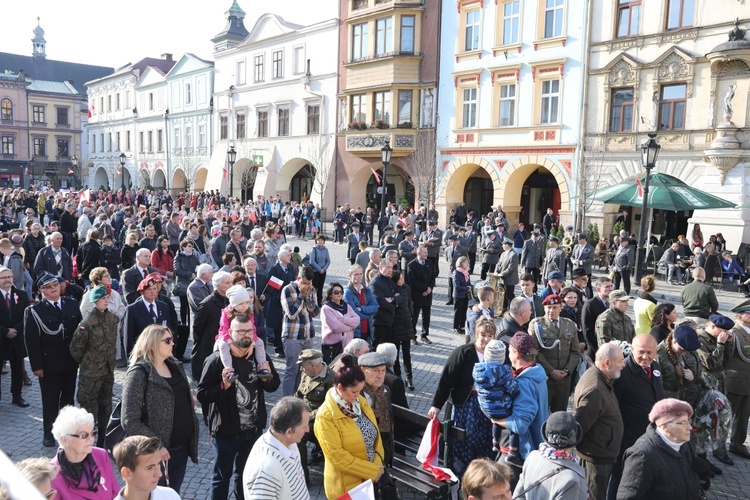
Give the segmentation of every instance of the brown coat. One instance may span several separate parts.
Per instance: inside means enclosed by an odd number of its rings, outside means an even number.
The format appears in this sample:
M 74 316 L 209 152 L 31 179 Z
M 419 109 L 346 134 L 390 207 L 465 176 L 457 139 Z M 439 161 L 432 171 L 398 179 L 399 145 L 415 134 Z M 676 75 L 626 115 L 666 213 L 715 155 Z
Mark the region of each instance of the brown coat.
M 584 433 L 583 439 L 576 448 L 579 455 L 586 460 L 596 464 L 614 464 L 617 459 L 624 430 L 624 426 L 618 402 L 612 387 L 613 380 L 608 380 L 598 368 L 595 366 L 588 369 L 581 378 L 576 387 L 574 397 L 574 414 Z

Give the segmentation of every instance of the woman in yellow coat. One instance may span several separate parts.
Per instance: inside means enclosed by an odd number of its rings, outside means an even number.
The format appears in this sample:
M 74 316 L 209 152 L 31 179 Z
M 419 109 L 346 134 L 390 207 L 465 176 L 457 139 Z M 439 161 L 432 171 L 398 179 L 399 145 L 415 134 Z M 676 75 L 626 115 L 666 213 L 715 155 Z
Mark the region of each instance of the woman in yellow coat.
M 341 359 L 341 364 L 334 377 L 334 385 L 327 394 L 325 402 L 318 409 L 315 420 L 314 431 L 325 457 L 324 484 L 326 495 L 329 500 L 334 500 L 356 486 L 369 479 L 376 483 L 383 473 L 383 446 L 374 413 L 364 397 L 360 395 L 365 383 L 365 376 L 352 355 L 344 355 Z

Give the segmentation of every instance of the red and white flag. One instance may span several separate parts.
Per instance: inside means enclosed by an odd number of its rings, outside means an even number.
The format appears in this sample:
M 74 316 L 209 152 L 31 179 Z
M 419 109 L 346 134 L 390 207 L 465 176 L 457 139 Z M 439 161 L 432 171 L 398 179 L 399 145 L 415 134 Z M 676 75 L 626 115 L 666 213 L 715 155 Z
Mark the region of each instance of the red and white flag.
M 379 184 L 381 183 L 381 179 L 377 172 L 375 170 L 371 168 L 371 170 L 376 180 L 377 184 Z
M 91 104 L 88 111 L 88 118 L 91 118 L 95 109 L 94 104 Z
M 362 483 L 356 487 L 350 490 L 346 493 L 337 498 L 337 500 L 375 500 L 374 487 L 372 480 L 368 480 Z
M 79 192 L 79 200 L 82 201 L 90 202 L 91 194 L 90 188 Z
M 438 481 L 459 482 L 457 477 L 449 468 L 442 468 L 438 466 L 438 450 L 440 434 L 440 422 L 438 418 L 432 418 L 428 424 L 416 455 L 417 460 L 421 462 L 423 469 L 431 473 Z
M 644 194 L 643 186 L 638 176 L 636 176 L 635 181 L 637 185 L 637 193 L 639 198 L 643 198 Z
M 122 168 L 120 166 L 116 166 L 116 172 L 118 175 L 122 173 Z
M 268 284 L 268 285 L 277 290 L 281 289 L 283 285 L 283 281 L 278 278 L 274 276 L 269 279 Z

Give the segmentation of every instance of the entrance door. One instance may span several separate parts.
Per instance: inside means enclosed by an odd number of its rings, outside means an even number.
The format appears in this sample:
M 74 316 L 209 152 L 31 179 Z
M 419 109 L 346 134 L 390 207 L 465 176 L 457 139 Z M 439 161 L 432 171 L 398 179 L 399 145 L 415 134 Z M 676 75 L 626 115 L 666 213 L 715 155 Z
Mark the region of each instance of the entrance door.
M 488 173 L 482 168 L 478 168 L 476 172 L 467 180 L 465 187 L 464 198 L 465 204 L 467 208 L 467 212 L 473 210 L 479 215 L 486 214 L 492 210 L 492 206 L 494 195 L 493 185 Z
M 521 196 L 521 211 L 519 217 L 519 221 L 524 223 L 528 228 L 532 223 L 537 223 L 541 224 L 547 208 L 552 208 L 557 217 L 561 204 L 559 189 L 556 179 L 547 169 L 541 167 L 528 177 L 523 186 Z
M 302 202 L 308 200 L 311 194 L 313 185 L 313 180 L 315 177 L 315 169 L 311 165 L 307 164 L 295 174 L 290 183 L 290 201 Z

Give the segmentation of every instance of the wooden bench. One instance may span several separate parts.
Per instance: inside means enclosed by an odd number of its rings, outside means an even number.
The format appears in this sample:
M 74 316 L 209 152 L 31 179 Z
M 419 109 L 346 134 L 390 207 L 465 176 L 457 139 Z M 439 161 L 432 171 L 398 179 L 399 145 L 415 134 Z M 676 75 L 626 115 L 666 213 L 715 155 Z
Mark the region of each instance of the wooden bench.
M 418 494 L 423 498 L 431 500 L 450 499 L 450 483 L 438 481 L 428 472 L 422 469 L 422 464 L 415 458 L 426 428 L 430 420 L 428 417 L 414 412 L 409 409 L 393 404 L 394 430 L 394 453 L 392 473 L 394 479 L 401 489 L 405 488 Z M 441 445 L 438 452 L 439 465 L 447 468 L 452 461 L 452 444 L 457 441 L 462 442 L 466 440 L 465 430 L 455 427 L 451 419 L 441 423 Z

